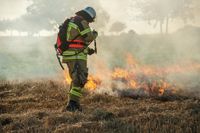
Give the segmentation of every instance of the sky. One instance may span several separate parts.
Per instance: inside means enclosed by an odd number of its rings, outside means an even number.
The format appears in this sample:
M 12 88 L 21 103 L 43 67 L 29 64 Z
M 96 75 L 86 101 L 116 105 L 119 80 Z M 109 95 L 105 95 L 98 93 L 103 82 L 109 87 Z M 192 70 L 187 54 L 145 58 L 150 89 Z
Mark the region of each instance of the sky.
M 138 19 L 139 11 L 133 7 L 134 1 L 137 1 L 135 0 L 126 0 L 126 2 L 119 0 L 100 0 L 99 2 L 102 8 L 107 12 L 110 17 L 109 22 L 107 25 L 107 30 L 108 32 L 112 24 L 116 22 L 120 22 L 126 25 L 126 31 L 133 30 L 140 34 L 151 33 L 159 33 L 159 26 L 155 28 L 154 27 L 147 24 L 147 22 L 140 19 Z M 23 15 L 27 13 L 26 8 L 32 3 L 31 0 L 0 0 L 1 4 L 0 11 L 0 20 L 4 19 L 13 20 L 17 18 L 19 18 Z M 169 32 L 173 32 L 184 25 L 182 21 L 173 21 L 173 23 L 170 23 L 170 28 Z M 199 26 L 199 22 L 198 20 L 195 22 L 189 22 L 188 24 L 196 25 Z M 8 34 L 9 35 L 11 31 L 0 31 L 0 35 L 4 34 Z M 18 31 L 14 31 L 14 35 L 26 35 L 26 33 L 18 33 Z M 51 35 L 51 34 L 44 31 L 42 32 L 41 30 L 41 33 L 48 34 L 46 35 Z M 102 21 L 100 18 L 96 21 Z
M 0 19 L 15 19 L 19 17 L 24 14 L 26 14 L 26 10 L 27 6 L 31 4 L 31 2 L 26 0 L 0 0 L 1 5 L 0 8 Z
M 126 24 L 128 28 L 134 29 L 137 33 L 155 33 L 159 32 L 159 27 L 155 28 L 154 27 L 149 25 L 146 21 L 143 21 L 139 18 L 137 17 L 141 14 L 140 13 L 134 6 L 134 3 L 138 0 L 126 0 L 125 2 L 121 0 L 100 0 L 100 2 L 105 11 L 111 16 L 111 18 L 112 22 L 119 21 L 120 21 Z M 185 24 L 180 20 L 176 20 L 172 22 L 174 23 L 170 23 L 170 31 L 168 32 L 173 32 L 182 27 Z M 200 21 L 199 18 L 196 18 L 196 21 L 187 22 L 189 23 L 187 24 L 199 26 L 200 25 Z M 125 19 L 122 19 L 123 18 Z
M 121 25 L 122 29 L 125 27 L 125 33 L 132 29 L 138 34 L 146 34 L 159 33 L 159 26 L 154 29 L 152 26 L 148 25 L 147 21 L 142 20 L 138 16 L 140 13 L 133 4 L 135 0 L 56 0 L 35 0 L 43 3 L 38 5 L 42 7 L 40 7 L 38 12 L 30 12 L 31 8 L 28 15 L 27 8 L 32 4 L 31 0 L 0 0 L 1 4 L 0 11 L 0 20 L 12 20 L 11 24 L 6 25 L 8 21 L 0 25 L 0 36 L 27 36 L 29 37 L 16 38 L 7 38 L 1 37 L 0 40 L 1 44 L 0 55 L 0 79 L 1 77 L 1 72 L 7 78 L 14 78 L 24 76 L 24 77 L 45 75 L 57 73 L 60 69 L 56 59 L 53 45 L 56 39 L 56 34 L 51 34 L 51 32 L 44 30 L 45 26 L 50 29 L 54 25 L 47 24 L 48 18 L 55 19 L 56 23 L 62 22 L 67 17 L 74 15 L 75 12 L 83 8 L 88 4 L 95 7 L 97 10 L 97 19 L 95 23 L 101 22 L 99 25 L 92 25 L 98 32 L 102 27 L 108 30 L 115 24 L 115 28 Z M 98 56 L 94 56 L 89 64 L 92 65 L 94 61 L 97 66 L 91 66 L 91 70 L 95 73 L 96 68 L 101 70 L 101 65 L 97 64 L 103 62 L 110 67 L 123 65 L 123 61 L 128 50 L 134 57 L 143 63 L 156 62 L 164 62 L 168 63 L 178 61 L 197 60 L 198 62 L 200 58 L 199 49 L 199 32 L 192 32 L 193 30 L 187 33 L 179 34 L 180 32 L 173 34 L 175 36 L 168 36 L 171 38 L 157 38 L 157 35 L 143 36 L 144 35 L 133 36 L 132 31 L 131 34 L 121 34 L 121 36 L 100 36 L 97 41 L 98 47 Z M 170 21 L 170 32 L 175 31 L 183 26 L 183 21 Z M 68 11 L 67 14 L 62 14 L 53 8 L 61 9 L 60 8 L 60 1 L 66 1 L 65 5 L 61 5 L 61 7 L 65 9 L 67 4 L 68 5 L 74 8 Z M 33 37 L 28 33 L 23 29 L 28 30 L 30 26 L 30 32 L 34 32 L 34 36 L 52 36 L 50 37 Z M 8 28 L 12 28 L 13 22 L 18 30 L 23 30 L 21 32 L 15 30 L 10 32 Z M 196 24 L 198 27 L 200 21 L 196 18 Z M 105 14 L 100 13 L 101 9 L 105 10 Z M 109 15 L 108 19 L 105 19 L 104 15 Z M 20 20 L 15 23 L 15 19 Z M 18 71 L 23 67 L 23 71 Z M 158 0 L 148 0 L 151 1 L 160 1 Z M 40 29 L 39 33 L 35 33 Z M 65 12 L 69 10 L 64 10 Z

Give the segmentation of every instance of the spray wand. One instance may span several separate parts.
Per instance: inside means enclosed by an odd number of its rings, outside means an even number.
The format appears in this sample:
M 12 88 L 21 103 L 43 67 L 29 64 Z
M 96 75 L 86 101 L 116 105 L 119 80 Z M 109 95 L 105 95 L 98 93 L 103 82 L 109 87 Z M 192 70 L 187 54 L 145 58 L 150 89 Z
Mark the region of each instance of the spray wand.
M 97 47 L 96 40 L 95 38 L 94 43 L 95 50 L 94 50 L 97 55 Z

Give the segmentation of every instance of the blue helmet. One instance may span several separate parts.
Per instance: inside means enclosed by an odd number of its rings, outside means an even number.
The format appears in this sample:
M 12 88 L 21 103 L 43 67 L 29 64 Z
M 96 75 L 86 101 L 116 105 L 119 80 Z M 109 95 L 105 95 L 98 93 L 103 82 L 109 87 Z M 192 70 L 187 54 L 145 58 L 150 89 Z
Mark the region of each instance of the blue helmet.
M 86 7 L 86 8 L 82 10 L 84 11 L 93 19 L 95 19 L 96 15 L 96 10 L 95 12 L 94 8 L 90 7 Z

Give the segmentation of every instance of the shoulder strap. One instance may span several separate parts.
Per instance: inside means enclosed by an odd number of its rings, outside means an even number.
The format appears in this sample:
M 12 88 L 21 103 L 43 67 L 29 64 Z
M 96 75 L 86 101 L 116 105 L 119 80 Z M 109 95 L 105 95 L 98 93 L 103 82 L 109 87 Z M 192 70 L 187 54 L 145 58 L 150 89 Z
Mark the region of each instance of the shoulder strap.
M 73 19 L 73 22 L 78 26 L 80 31 L 83 31 L 84 29 L 83 24 L 82 26 L 81 22 L 83 19 L 83 18 L 79 16 L 75 16 Z
M 91 31 L 90 29 L 85 29 L 81 22 L 84 20 L 83 18 L 79 16 L 75 16 L 73 19 L 73 21 L 78 27 L 80 31 L 80 35 L 84 38 L 88 37 L 87 36 L 87 33 Z
M 85 30 L 84 29 L 83 24 L 82 26 L 81 21 L 84 19 L 79 16 L 77 16 L 70 18 L 70 21 L 68 21 L 72 23 L 70 23 L 71 27 L 75 28 L 79 28 L 77 29 L 81 32 L 79 34 L 72 39 L 72 41 L 79 37 L 80 36 L 82 36 L 81 31 Z

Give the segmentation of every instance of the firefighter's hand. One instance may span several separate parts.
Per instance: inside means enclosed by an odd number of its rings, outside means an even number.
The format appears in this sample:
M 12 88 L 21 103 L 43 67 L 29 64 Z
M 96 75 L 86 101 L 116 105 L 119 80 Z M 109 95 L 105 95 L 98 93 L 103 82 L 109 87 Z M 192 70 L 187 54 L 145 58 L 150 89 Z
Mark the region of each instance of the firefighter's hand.
M 94 30 L 93 29 L 93 34 L 97 37 L 98 36 L 98 32 Z
M 95 53 L 95 50 L 90 48 L 88 50 L 88 55 L 91 55 Z
M 61 54 L 61 52 L 57 49 L 56 51 L 58 56 L 62 55 Z

